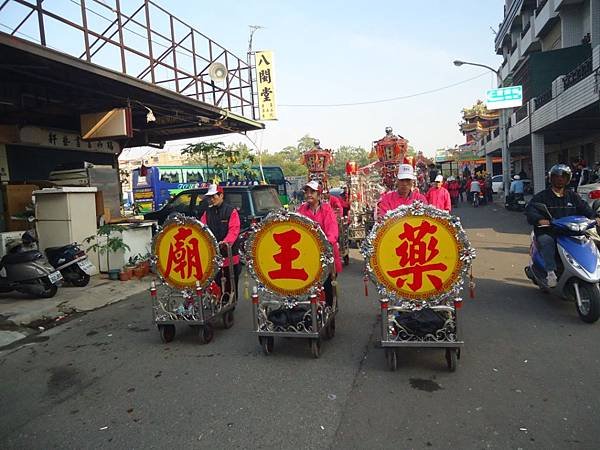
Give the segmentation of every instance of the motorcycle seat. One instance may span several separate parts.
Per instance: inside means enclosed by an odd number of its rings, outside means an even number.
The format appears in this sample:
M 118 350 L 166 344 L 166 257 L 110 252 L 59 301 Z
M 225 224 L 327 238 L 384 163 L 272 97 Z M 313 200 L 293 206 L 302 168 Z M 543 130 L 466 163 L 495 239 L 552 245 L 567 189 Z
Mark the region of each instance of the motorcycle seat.
M 0 267 L 4 267 L 6 265 L 24 263 L 37 260 L 43 258 L 43 254 L 37 250 L 32 250 L 23 252 L 10 254 L 5 255 L 0 261 Z
M 73 244 L 67 244 L 67 245 L 55 247 L 49 247 L 45 249 L 46 254 L 49 256 L 55 254 L 61 253 L 63 252 Z

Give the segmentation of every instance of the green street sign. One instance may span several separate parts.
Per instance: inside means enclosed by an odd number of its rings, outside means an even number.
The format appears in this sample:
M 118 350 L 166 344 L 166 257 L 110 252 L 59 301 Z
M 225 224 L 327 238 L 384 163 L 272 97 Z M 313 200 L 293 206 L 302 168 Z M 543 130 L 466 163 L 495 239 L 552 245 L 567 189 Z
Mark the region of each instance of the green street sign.
M 491 110 L 518 107 L 522 106 L 523 100 L 522 85 L 514 86 L 488 90 L 487 95 L 486 104 L 488 109 Z

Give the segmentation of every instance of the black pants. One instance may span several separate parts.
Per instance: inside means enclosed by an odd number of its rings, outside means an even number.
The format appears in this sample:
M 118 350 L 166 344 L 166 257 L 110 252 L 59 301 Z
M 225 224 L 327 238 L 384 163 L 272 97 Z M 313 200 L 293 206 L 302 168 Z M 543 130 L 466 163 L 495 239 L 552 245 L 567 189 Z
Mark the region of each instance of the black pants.
M 229 293 L 233 290 L 230 284 L 229 275 L 229 267 L 225 267 L 220 269 L 215 278 L 215 282 L 221 287 L 221 278 L 224 273 L 225 279 L 225 289 L 223 300 L 225 303 L 229 301 Z M 238 264 L 233 265 L 235 289 L 235 293 L 236 299 L 239 299 L 238 290 L 238 286 L 239 276 L 241 272 L 241 266 L 238 262 Z
M 332 306 L 333 302 L 333 292 L 332 279 L 331 274 L 330 274 L 325 281 L 323 285 L 325 293 L 326 303 L 327 306 Z

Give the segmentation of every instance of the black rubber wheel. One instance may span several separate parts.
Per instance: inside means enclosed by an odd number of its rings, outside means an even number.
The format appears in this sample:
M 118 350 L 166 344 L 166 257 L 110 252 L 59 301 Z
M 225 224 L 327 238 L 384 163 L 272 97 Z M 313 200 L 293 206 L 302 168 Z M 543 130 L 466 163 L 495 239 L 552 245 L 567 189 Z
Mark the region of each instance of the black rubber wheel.
M 161 339 L 163 343 L 168 343 L 174 340 L 176 330 L 174 325 L 170 324 L 171 325 L 158 325 L 158 327 Z
M 315 338 L 317 339 L 311 339 L 311 352 L 314 358 L 319 358 L 321 353 L 321 342 L 320 338 Z
M 214 336 L 214 330 L 212 326 L 213 325 L 207 324 L 199 327 L 199 335 L 200 343 L 203 344 L 207 344 L 211 342 L 213 340 Z
M 331 339 L 335 336 L 336 326 L 335 321 L 335 317 L 331 319 L 326 327 L 325 331 L 324 336 L 327 339 Z
M 260 338 L 259 336 L 259 342 L 265 355 L 269 355 L 273 353 L 274 347 L 274 337 L 270 336 L 266 336 L 266 337 L 261 336 Z
M 343 262 L 345 266 L 348 266 L 350 261 L 350 259 L 349 255 L 345 255 L 343 258 Z
M 397 351 L 393 348 L 385 348 L 385 353 L 386 361 L 388 368 L 392 371 L 396 371 L 398 366 L 397 355 Z
M 580 282 L 579 286 L 579 290 L 581 298 L 581 306 L 576 302 L 577 311 L 581 320 L 587 323 L 593 323 L 597 321 L 600 316 L 600 289 L 598 285 L 588 283 Z
M 445 354 L 447 365 L 449 371 L 452 372 L 456 371 L 457 365 L 458 353 L 457 349 L 453 348 L 447 348 L 445 352 Z
M 74 276 L 69 280 L 74 286 L 79 287 L 83 287 L 87 286 L 90 280 L 90 276 L 77 267 L 75 267 L 73 273 L 74 271 Z
M 36 295 L 40 298 L 51 298 L 55 296 L 58 290 L 58 286 L 54 284 L 52 284 L 48 282 L 43 282 L 43 290 Z
M 234 315 L 233 310 L 232 310 L 225 312 L 222 318 L 223 324 L 224 329 L 228 329 L 232 327 L 234 323 Z

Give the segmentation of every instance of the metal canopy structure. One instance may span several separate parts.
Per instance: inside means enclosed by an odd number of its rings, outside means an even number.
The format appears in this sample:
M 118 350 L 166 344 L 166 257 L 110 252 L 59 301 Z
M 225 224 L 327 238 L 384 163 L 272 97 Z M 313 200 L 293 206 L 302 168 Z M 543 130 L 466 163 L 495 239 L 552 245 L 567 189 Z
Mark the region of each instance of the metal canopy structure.
M 4 0 L 0 5 L 3 23 L 10 6 L 18 7 L 10 13 L 14 20 L 10 34 L 0 32 L 0 123 L 7 125 L 32 124 L 69 130 L 80 130 L 80 114 L 130 106 L 132 110 L 134 137 L 122 144 L 129 147 L 151 144 L 161 145 L 166 141 L 261 129 L 265 126 L 254 120 L 255 112 L 251 67 L 245 62 L 149 0 L 145 0 L 138 9 L 129 14 L 122 12 L 118 0 L 110 8 L 105 2 L 89 1 L 96 6 L 96 11 L 86 7 L 85 0 L 71 3 L 77 8 L 62 14 L 45 9 L 44 1 Z M 81 37 L 81 42 L 70 40 L 64 52 L 50 48 L 51 30 Z M 216 83 L 210 79 L 210 66 L 219 62 L 227 68 L 226 80 Z M 106 24 L 97 24 L 98 8 L 107 10 L 102 16 Z M 153 112 L 156 121 L 146 122 L 149 109 Z M 32 25 L 38 36 L 32 36 Z M 154 20 L 157 24 L 155 30 L 151 26 Z M 207 53 L 201 56 L 200 47 Z M 166 24 L 167 32 L 160 28 Z

